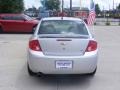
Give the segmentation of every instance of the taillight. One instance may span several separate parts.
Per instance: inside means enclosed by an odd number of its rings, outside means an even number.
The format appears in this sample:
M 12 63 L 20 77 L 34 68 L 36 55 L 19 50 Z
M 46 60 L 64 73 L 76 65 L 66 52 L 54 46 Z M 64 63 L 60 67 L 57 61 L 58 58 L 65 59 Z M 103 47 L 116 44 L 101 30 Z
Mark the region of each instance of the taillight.
M 42 51 L 42 49 L 41 48 L 38 40 L 32 40 L 30 41 L 29 42 L 29 47 L 31 50 L 38 51 Z
M 95 51 L 97 48 L 97 42 L 92 40 L 90 40 L 87 47 L 86 52 L 88 52 Z

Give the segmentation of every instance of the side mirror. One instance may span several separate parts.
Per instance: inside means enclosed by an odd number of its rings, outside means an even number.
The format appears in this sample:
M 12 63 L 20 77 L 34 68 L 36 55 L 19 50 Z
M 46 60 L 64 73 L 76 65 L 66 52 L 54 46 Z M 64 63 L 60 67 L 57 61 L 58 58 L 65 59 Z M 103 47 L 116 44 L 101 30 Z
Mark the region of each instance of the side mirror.
M 23 19 L 23 21 L 28 21 L 25 19 Z
M 34 33 L 36 29 L 36 25 L 34 28 L 33 26 L 32 33 Z
M 87 25 L 87 19 L 84 19 L 84 21 Z
M 42 18 L 38 17 L 37 16 L 36 20 L 40 20 Z

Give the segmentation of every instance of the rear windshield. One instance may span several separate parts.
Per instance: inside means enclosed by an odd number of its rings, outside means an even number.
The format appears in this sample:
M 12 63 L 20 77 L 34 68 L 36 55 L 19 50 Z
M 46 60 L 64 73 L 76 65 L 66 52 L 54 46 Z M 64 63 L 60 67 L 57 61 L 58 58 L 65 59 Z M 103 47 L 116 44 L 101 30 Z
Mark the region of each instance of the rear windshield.
M 84 35 L 88 35 L 88 32 L 85 25 L 80 21 L 76 21 L 64 20 L 44 20 L 46 21 L 42 21 L 40 26 L 38 34 L 77 34 Z

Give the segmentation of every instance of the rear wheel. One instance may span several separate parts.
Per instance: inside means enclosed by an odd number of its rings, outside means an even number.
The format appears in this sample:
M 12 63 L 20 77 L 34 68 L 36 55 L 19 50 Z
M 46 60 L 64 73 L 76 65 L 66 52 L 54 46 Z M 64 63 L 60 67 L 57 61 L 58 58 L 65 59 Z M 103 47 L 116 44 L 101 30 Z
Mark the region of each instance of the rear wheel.
M 30 69 L 29 65 L 27 65 L 28 73 L 30 76 L 33 76 L 38 75 Z
M 94 76 L 97 70 L 97 66 L 94 71 L 92 73 L 88 73 L 87 75 Z

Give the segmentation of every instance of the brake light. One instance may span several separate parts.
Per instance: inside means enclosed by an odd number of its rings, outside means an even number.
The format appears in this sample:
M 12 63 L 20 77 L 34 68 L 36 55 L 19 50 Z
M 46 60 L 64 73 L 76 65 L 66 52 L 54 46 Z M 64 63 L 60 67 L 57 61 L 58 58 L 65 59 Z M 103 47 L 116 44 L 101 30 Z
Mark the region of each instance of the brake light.
M 31 50 L 38 51 L 42 51 L 42 49 L 41 48 L 38 40 L 32 40 L 30 41 L 29 42 L 29 47 Z
M 97 48 L 97 42 L 95 41 L 90 40 L 88 45 L 86 51 L 87 52 L 95 51 Z

